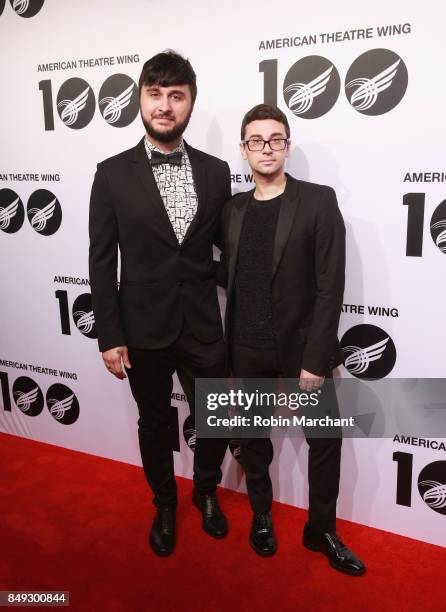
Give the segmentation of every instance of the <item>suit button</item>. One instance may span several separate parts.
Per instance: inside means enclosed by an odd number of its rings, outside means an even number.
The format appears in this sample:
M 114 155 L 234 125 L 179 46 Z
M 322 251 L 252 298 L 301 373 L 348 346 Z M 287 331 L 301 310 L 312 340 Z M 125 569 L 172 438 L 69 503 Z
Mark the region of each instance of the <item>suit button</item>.
M 183 285 L 183 281 L 179 281 L 178 284 L 179 287 L 182 287 Z

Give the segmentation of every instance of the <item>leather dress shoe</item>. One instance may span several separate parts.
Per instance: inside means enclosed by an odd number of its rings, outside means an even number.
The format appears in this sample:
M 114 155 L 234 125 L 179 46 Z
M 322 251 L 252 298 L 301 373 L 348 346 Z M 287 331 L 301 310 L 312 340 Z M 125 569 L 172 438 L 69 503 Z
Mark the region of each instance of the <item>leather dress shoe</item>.
M 352 575 L 361 575 L 365 573 L 366 569 L 364 564 L 341 540 L 335 532 L 327 532 L 320 534 L 313 531 L 310 526 L 306 522 L 303 533 L 303 545 L 310 550 L 321 552 L 327 557 L 332 567 L 337 570 Z
M 217 500 L 216 493 L 205 494 L 201 494 L 194 487 L 192 499 L 195 506 L 201 511 L 203 520 L 202 524 L 204 531 L 213 537 L 219 539 L 225 537 L 228 531 L 228 527 L 226 518 L 220 508 Z
M 251 546 L 258 555 L 265 556 L 271 556 L 277 551 L 277 541 L 274 532 L 270 513 L 264 513 L 260 514 L 254 514 L 252 524 L 249 540 Z
M 164 507 L 158 509 L 151 528 L 149 540 L 150 546 L 157 555 L 162 556 L 167 556 L 171 554 L 175 547 L 175 533 L 176 511 L 176 507 Z

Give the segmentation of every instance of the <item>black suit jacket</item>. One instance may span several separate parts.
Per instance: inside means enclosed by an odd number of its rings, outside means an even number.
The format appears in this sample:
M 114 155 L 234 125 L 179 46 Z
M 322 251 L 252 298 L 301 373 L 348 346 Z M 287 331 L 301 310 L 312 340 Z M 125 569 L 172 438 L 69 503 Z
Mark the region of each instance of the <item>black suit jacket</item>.
M 89 267 L 93 307 L 100 350 L 104 351 L 120 345 L 151 349 L 163 348 L 173 342 L 180 332 L 184 316 L 195 336 L 202 342 L 212 342 L 223 336 L 216 286 L 212 247 L 218 235 L 222 206 L 231 196 L 230 171 L 227 163 L 186 145 L 191 164 L 198 200 L 197 212 L 180 247 L 155 181 L 142 139 L 135 148 L 123 152 L 98 164 L 91 193 L 89 227 L 90 236 Z M 119 291 L 117 280 L 118 246 L 121 260 Z
M 338 207 L 335 193 L 332 188 L 294 179 L 288 173 L 286 187 L 281 199 L 281 205 L 274 241 L 271 290 L 273 315 L 279 357 L 283 375 L 291 377 L 298 376 L 300 367 L 315 374 L 328 375 L 342 360 L 337 334 L 343 299 L 345 266 L 345 229 L 343 219 Z M 254 190 L 234 195 L 224 208 L 222 218 L 222 266 L 219 272 L 219 284 L 227 285 L 226 337 L 230 343 L 234 287 L 236 280 L 239 239 L 247 204 Z

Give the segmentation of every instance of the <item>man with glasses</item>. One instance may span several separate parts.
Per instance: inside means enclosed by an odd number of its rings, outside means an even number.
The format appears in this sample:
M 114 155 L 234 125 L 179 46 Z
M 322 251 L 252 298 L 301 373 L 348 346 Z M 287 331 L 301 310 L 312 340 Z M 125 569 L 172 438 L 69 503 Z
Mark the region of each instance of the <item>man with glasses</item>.
M 255 189 L 235 195 L 226 205 L 223 212 L 222 259 L 225 263 L 227 288 L 226 332 L 233 375 L 239 378 L 300 378 L 300 389 L 309 392 L 319 389 L 334 368 L 342 362 L 337 332 L 343 298 L 345 259 L 345 228 L 333 188 L 294 179 L 283 170 L 290 151 L 290 130 L 286 116 L 277 107 L 261 104 L 246 113 L 241 126 L 241 155 L 250 164 L 256 184 Z M 330 438 L 309 437 L 305 431 L 309 448 L 308 474 L 309 482 L 309 516 L 303 532 L 303 544 L 311 550 L 323 552 L 335 569 L 354 575 L 364 574 L 365 566 L 342 542 L 336 534 L 336 504 L 339 486 L 341 447 L 341 435 Z M 271 520 L 272 490 L 269 467 L 273 457 L 273 447 L 269 437 L 240 439 L 240 460 L 245 470 L 248 493 L 253 513 L 250 544 L 259 555 L 268 556 L 276 553 L 277 543 Z

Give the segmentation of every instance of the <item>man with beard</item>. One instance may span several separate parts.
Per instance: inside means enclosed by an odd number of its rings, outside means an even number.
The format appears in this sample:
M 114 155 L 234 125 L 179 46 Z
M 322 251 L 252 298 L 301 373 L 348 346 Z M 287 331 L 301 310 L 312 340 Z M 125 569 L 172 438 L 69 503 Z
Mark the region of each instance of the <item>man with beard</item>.
M 137 146 L 99 163 L 92 188 L 90 207 L 90 244 L 89 261 L 92 298 L 100 351 L 107 369 L 120 380 L 127 376 L 139 411 L 138 432 L 143 468 L 148 482 L 154 494 L 153 502 L 157 510 L 150 532 L 149 541 L 154 552 L 162 556 L 170 555 L 175 546 L 175 522 L 177 499 L 170 421 L 170 403 L 173 384 L 172 377 L 176 371 L 193 413 L 195 377 L 221 377 L 225 375 L 225 359 L 221 320 L 215 281 L 212 249 L 223 204 L 231 196 L 229 167 L 227 163 L 193 148 L 184 141 L 182 136 L 189 122 L 197 93 L 196 76 L 189 61 L 170 50 L 154 56 L 144 64 L 139 81 L 140 111 L 146 133 Z M 224 440 L 198 439 L 195 447 L 193 503 L 201 510 L 204 530 L 216 539 L 227 534 L 227 522 L 217 502 L 216 487 L 221 478 L 220 466 L 227 448 Z M 117 280 L 118 245 L 121 259 L 120 285 L 118 291 Z

